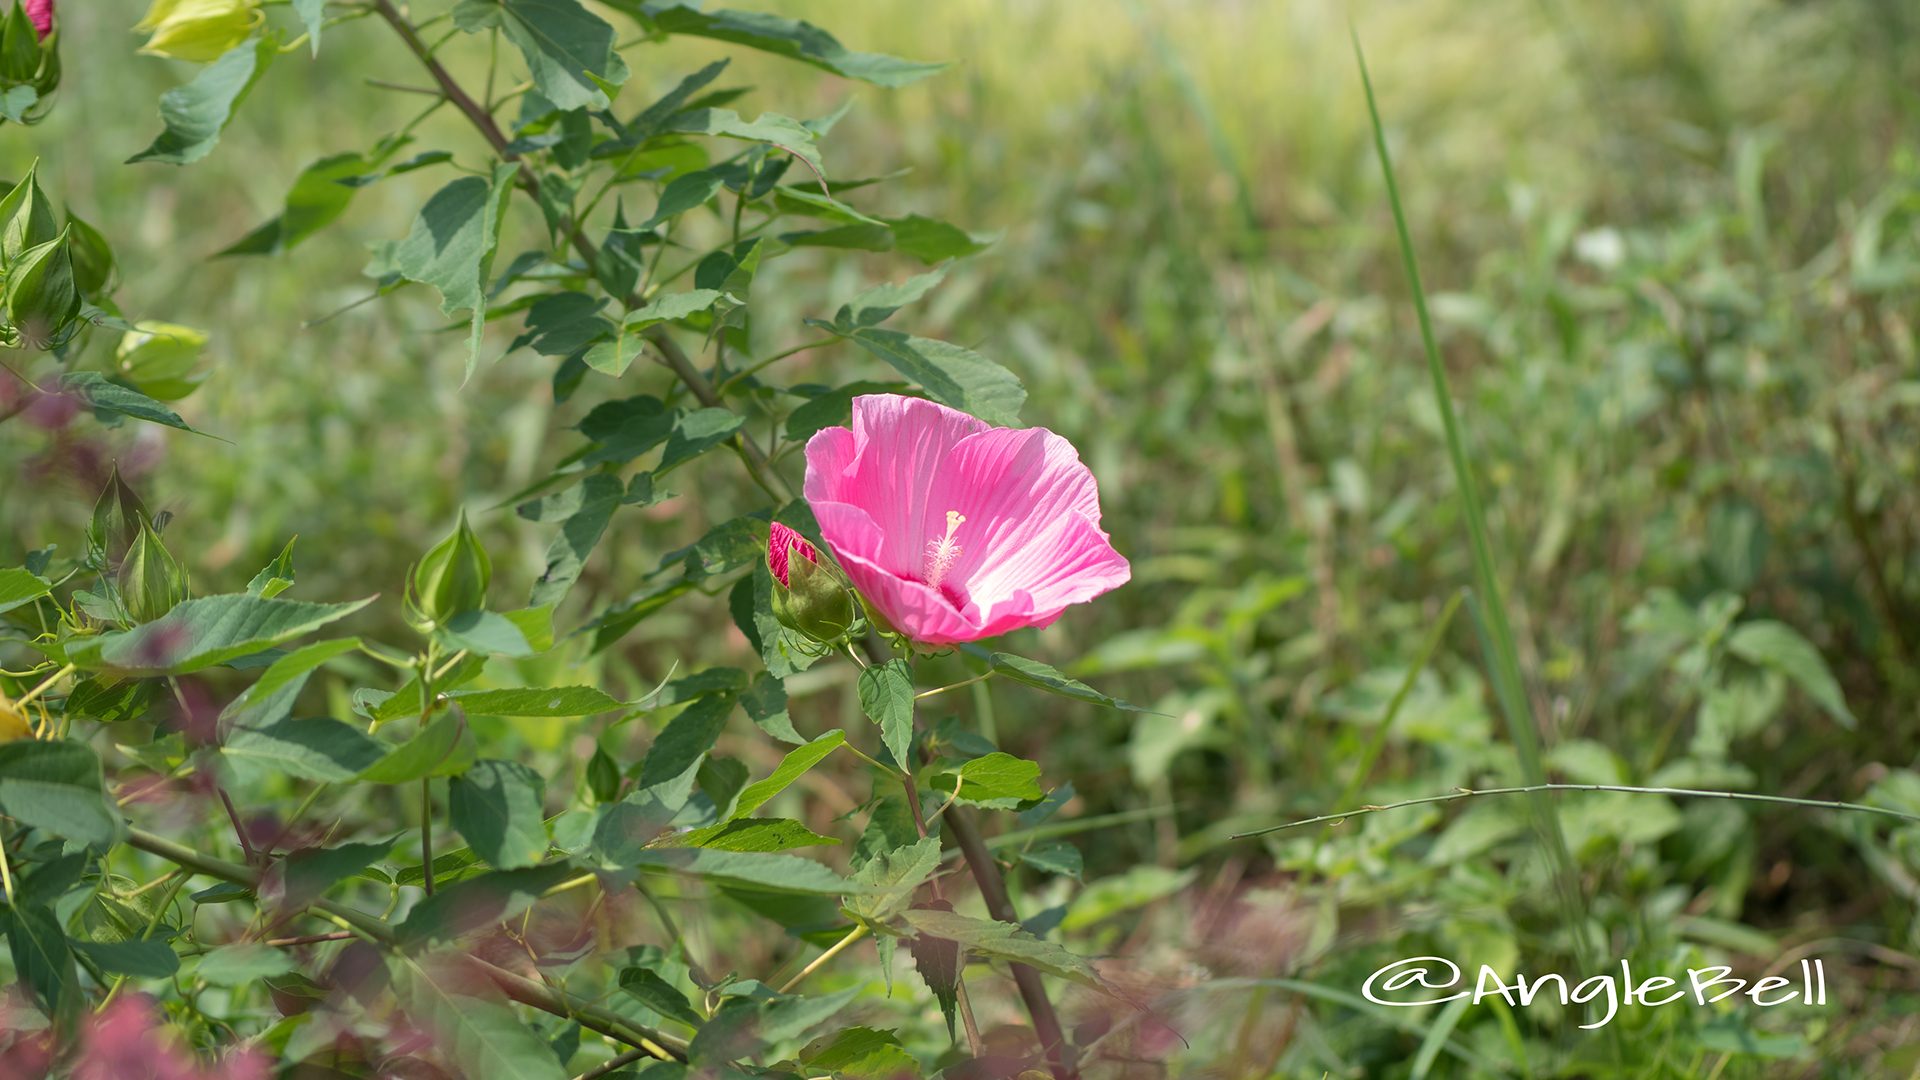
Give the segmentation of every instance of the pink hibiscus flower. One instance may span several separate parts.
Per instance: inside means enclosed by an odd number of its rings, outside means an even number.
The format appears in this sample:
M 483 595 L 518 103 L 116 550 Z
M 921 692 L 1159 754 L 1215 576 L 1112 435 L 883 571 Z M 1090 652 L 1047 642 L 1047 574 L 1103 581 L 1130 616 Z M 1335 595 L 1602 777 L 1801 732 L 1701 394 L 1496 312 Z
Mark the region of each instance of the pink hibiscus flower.
M 53 0 L 24 0 L 25 11 L 30 21 L 36 30 L 38 38 L 43 39 L 52 31 L 54 6 Z
M 851 427 L 819 430 L 808 443 L 805 494 L 828 545 L 853 583 L 894 628 L 921 645 L 951 645 L 1052 623 L 1065 609 L 1128 582 L 1131 569 L 1101 528 L 1096 481 L 1067 440 L 1043 428 L 1001 429 L 931 401 L 895 395 L 855 397 Z

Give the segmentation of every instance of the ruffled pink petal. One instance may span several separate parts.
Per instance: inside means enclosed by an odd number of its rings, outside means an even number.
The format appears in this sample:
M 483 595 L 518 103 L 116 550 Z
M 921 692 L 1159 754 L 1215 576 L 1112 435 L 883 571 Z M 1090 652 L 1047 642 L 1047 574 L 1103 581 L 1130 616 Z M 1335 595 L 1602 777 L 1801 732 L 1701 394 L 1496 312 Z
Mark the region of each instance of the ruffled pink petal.
M 981 576 L 969 583 L 975 620 L 990 627 L 1002 626 L 1008 619 L 1027 620 L 1005 629 L 994 629 L 993 635 L 1021 626 L 1043 626 L 1052 622 L 1066 607 L 1082 603 L 1130 581 L 1130 563 L 1112 547 L 1106 533 L 1081 516 L 1074 515 L 1058 519 L 1052 527 L 992 563 Z

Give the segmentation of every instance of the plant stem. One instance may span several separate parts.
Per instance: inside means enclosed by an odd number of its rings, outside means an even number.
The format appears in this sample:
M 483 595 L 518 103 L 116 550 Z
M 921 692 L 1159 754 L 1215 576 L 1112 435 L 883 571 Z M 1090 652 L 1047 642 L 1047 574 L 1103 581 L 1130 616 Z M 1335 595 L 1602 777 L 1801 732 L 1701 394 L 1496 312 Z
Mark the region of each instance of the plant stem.
M 965 811 L 957 810 L 947 816 L 947 828 L 953 835 L 974 877 L 989 913 L 998 921 L 1019 925 L 1020 920 L 1012 904 L 998 866 L 969 815 Z M 1060 1023 L 1037 971 L 1023 964 L 1013 963 L 1010 967 L 1018 990 L 1034 1023 L 1035 1033 L 1041 1044 L 1051 1073 L 1060 1080 L 1069 1080 L 1079 1074 L 1071 1060 Z
M 824 965 L 840 953 L 863 937 L 868 931 L 867 925 L 862 922 L 840 940 L 823 952 L 800 971 L 778 988 L 778 992 L 782 994 L 789 993 L 810 974 Z
M 926 699 L 957 689 L 980 683 L 992 677 L 995 672 L 989 671 L 955 683 L 918 693 L 914 697 L 915 701 Z
M 647 1028 L 600 1006 L 496 966 L 478 958 L 468 957 L 466 961 L 510 998 L 562 1018 L 577 1020 L 584 1026 L 630 1046 L 645 1048 L 658 1057 L 684 1061 L 686 1041 Z M 260 874 L 251 868 L 204 854 L 160 836 L 136 828 L 128 830 L 127 844 L 208 877 L 257 888 Z M 354 931 L 357 935 L 389 948 L 396 947 L 396 935 L 386 922 L 357 910 L 325 900 L 317 900 L 308 905 L 308 910 Z
M 1442 803 L 1480 796 L 1519 794 L 1535 795 L 1551 792 L 1604 792 L 1723 799 L 1873 814 L 1920 824 L 1920 815 L 1883 807 L 1836 801 L 1807 799 L 1766 794 L 1683 788 L 1597 784 L 1547 783 L 1530 785 L 1480 789 L 1461 788 L 1446 794 L 1416 798 L 1385 804 L 1364 805 L 1344 812 L 1322 815 L 1235 835 L 1233 839 L 1255 836 L 1326 822 L 1339 823 L 1347 818 L 1415 806 Z
M 433 861 L 431 778 L 421 778 L 421 845 L 423 876 L 422 884 L 425 894 L 429 896 L 433 895 L 435 888 Z
M 23 696 L 12 703 L 15 708 L 19 709 L 30 703 L 61 679 L 72 673 L 76 670 L 75 665 L 67 664 L 59 669 L 51 676 L 30 690 Z

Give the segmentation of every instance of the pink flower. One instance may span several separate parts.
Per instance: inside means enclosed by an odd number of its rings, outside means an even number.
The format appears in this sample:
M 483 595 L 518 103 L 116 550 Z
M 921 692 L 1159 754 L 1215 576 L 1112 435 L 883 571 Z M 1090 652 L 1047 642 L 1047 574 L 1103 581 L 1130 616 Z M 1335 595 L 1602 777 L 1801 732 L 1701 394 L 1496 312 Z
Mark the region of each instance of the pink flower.
M 1101 528 L 1096 482 L 1069 441 L 1045 429 L 997 428 L 934 402 L 896 395 L 855 397 L 850 428 L 823 428 L 808 442 L 805 494 L 829 547 L 857 588 L 896 629 L 921 645 L 957 644 L 1051 623 L 1067 608 L 1128 582 L 1131 571 Z
M 790 553 L 796 552 L 810 562 L 819 564 L 818 552 L 802 535 L 784 524 L 773 522 L 770 527 L 767 561 L 773 577 L 783 586 L 790 586 L 789 571 Z
M 53 0 L 24 0 L 25 11 L 36 31 L 38 38 L 43 39 L 52 31 L 54 5 Z
M 89 1016 L 81 1033 L 79 1057 L 72 1070 L 73 1080 L 126 1080 L 137 1077 L 153 1080 L 266 1080 L 269 1070 L 266 1058 L 250 1048 L 229 1053 L 212 1066 L 203 1070 L 190 1050 L 164 1026 L 162 1015 L 152 1001 L 136 994 L 122 997 L 100 1013 Z

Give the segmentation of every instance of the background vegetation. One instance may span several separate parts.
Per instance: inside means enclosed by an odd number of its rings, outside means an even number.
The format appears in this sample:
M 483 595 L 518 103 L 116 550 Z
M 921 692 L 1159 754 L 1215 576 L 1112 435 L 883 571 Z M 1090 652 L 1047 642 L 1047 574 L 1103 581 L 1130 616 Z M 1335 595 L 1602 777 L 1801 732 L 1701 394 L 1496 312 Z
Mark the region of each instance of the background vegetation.
M 1145 1019 L 1069 994 L 1063 1012 L 1124 1071 L 1189 1075 L 1910 1075 L 1920 1068 L 1919 829 L 1812 810 L 1607 793 L 1554 801 L 1587 901 L 1592 955 L 1658 971 L 1723 962 L 1749 973 L 1823 956 L 1835 1000 L 1825 1007 L 1632 1010 L 1595 1034 L 1546 1009 L 1377 1010 L 1354 998 L 1369 971 L 1403 955 L 1437 954 L 1511 970 L 1572 972 L 1580 949 L 1520 800 L 1472 799 L 1236 842 L 1231 834 L 1361 804 L 1523 782 L 1470 617 L 1449 607 L 1472 569 L 1340 4 L 965 2 L 770 6 L 827 23 L 852 47 L 956 63 L 939 77 L 886 92 L 709 41 L 633 51 L 632 107 L 720 55 L 755 104 L 807 117 L 853 101 L 826 150 L 832 178 L 905 173 L 875 195 L 890 215 L 923 212 L 996 236 L 919 309 L 915 332 L 970 344 L 1019 372 L 1030 392 L 1024 419 L 1070 436 L 1101 482 L 1107 526 L 1136 569 L 1131 586 L 1013 644 L 1154 713 L 1119 713 L 985 684 L 946 709 L 1072 785 L 1081 874 L 1014 864 L 1020 908 L 1160 1010 Z M 1366 45 L 1554 779 L 1706 787 L 1920 808 L 1920 370 L 1914 329 L 1920 285 L 1920 14 L 1893 0 L 1580 4 L 1414 0 L 1351 11 Z M 13 175 L 58 145 L 57 196 L 117 240 L 124 307 L 205 328 L 214 370 L 181 413 L 220 441 L 138 426 L 0 424 L 0 539 L 7 562 L 81 531 L 112 460 L 171 522 L 166 537 L 204 592 L 237 591 L 296 532 L 301 596 L 398 594 L 409 566 L 466 509 L 509 593 L 532 585 L 551 535 L 513 515 L 510 498 L 555 465 L 552 435 L 600 398 L 551 407 L 551 361 L 491 330 L 478 372 L 461 386 L 464 339 L 422 289 L 373 305 L 361 267 L 445 177 L 402 176 L 364 190 L 340 224 L 276 259 L 213 257 L 277 210 L 302 166 L 401 127 L 420 102 L 360 80 L 399 43 L 371 21 L 342 25 L 316 59 L 285 57 L 203 163 L 121 166 L 157 129 L 151 103 L 189 70 L 129 53 L 129 10 L 64 7 L 60 105 L 32 138 L 0 132 L 0 166 Z M 634 588 L 641 573 L 753 502 L 731 459 L 675 477 L 683 496 L 619 519 L 560 617 L 563 629 Z M 588 682 L 633 699 L 670 675 L 750 656 L 720 597 L 662 612 L 605 652 L 531 660 L 503 680 Z M 765 352 L 808 340 L 800 317 L 918 267 L 894 255 L 785 259 L 754 285 Z M 692 950 L 763 975 L 794 952 L 781 930 L 688 895 L 678 914 Z M 584 779 L 595 733 L 561 721 L 511 721 L 488 733 L 496 754 L 536 765 L 557 808 Z M 918 987 L 886 997 L 867 944 L 819 985 L 876 987 L 860 1007 L 922 1048 L 946 1044 L 939 1011 Z M 808 734 L 860 720 L 845 664 L 791 680 L 794 717 Z M 845 347 L 793 357 L 787 381 L 888 378 L 884 367 Z M 854 811 L 838 758 L 805 780 L 809 821 Z M 312 814 L 405 826 L 411 806 L 322 799 Z M 974 996 L 983 1026 L 1026 1022 L 1001 983 Z M 1825 666 L 1754 642 L 1776 623 L 1809 642 Z M 721 740 L 762 775 L 778 753 L 754 732 Z M 457 146 L 473 137 L 444 109 L 420 133 Z

